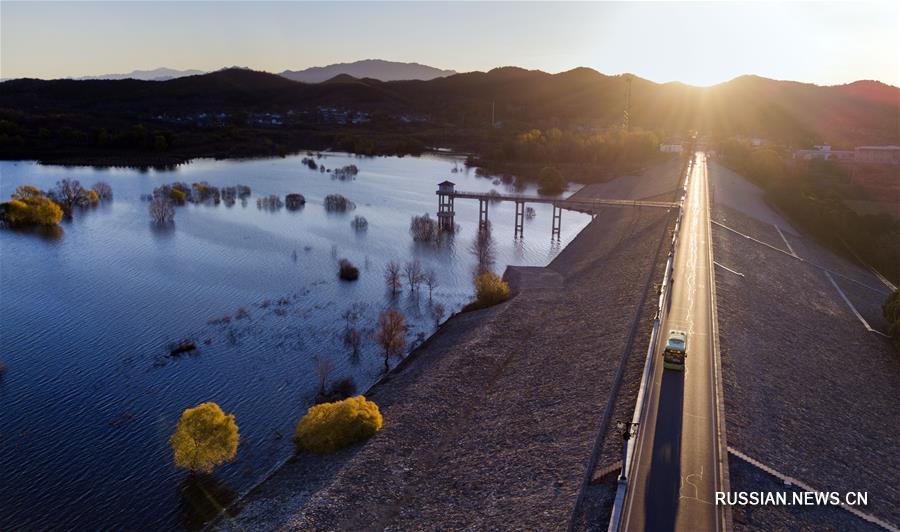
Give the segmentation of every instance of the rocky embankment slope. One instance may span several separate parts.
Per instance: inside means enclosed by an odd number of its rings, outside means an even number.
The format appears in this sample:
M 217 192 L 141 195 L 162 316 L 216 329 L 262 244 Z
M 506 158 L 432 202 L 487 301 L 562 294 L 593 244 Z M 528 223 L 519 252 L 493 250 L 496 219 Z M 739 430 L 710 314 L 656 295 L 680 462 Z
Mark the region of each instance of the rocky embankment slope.
M 609 207 L 603 210 L 548 268 L 511 268 L 508 273 L 517 295 L 503 305 L 454 317 L 402 365 L 366 395 L 380 405 L 386 423 L 382 431 L 366 443 L 329 456 L 298 455 L 245 499 L 236 515 L 216 524 L 230 530 L 298 529 L 309 530 L 552 529 L 567 528 L 623 353 L 632 347 L 629 335 L 636 315 L 643 319 L 656 300 L 653 289 L 643 298 L 648 279 L 660 277 L 666 254 L 656 254 L 661 240 L 669 237 L 673 213 L 663 209 Z M 679 165 L 671 163 L 647 172 L 628 187 L 638 197 L 654 196 L 675 189 Z M 603 185 L 580 193 L 608 197 Z M 644 359 L 640 348 L 628 359 Z
M 747 186 L 732 172 L 714 163 L 710 169 L 710 181 L 716 192 L 712 218 L 737 231 L 789 253 L 783 253 L 713 224 L 715 261 L 734 272 L 717 267 L 716 282 L 728 445 L 773 469 L 823 491 L 867 491 L 870 504 L 860 510 L 896 526 L 900 523 L 900 439 L 896 438 L 900 427 L 900 358 L 892 350 L 887 339 L 866 329 L 828 278 L 829 274 L 873 328 L 883 328 L 875 310 L 889 291 L 872 273 L 800 236 L 756 198 L 741 191 Z M 828 511 L 748 511 L 734 510 L 735 529 L 799 529 L 823 527 L 847 531 L 846 518 L 867 530 L 867 522 Z M 737 486 L 761 490 L 771 488 L 766 476 L 744 471 Z M 788 254 L 792 251 L 806 263 Z M 773 520 L 764 524 L 766 514 Z

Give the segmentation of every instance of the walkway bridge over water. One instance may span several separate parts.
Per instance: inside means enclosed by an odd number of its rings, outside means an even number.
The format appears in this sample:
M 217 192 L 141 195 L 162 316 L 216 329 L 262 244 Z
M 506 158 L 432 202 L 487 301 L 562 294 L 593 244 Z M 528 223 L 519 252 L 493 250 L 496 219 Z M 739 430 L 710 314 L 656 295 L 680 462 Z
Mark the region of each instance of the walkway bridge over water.
M 490 202 L 511 201 L 515 203 L 515 238 L 523 237 L 524 223 L 527 203 L 538 203 L 551 204 L 553 209 L 551 237 L 558 240 L 560 236 L 561 226 L 561 214 L 563 209 L 572 210 L 596 216 L 600 208 L 610 206 L 624 207 L 677 208 L 677 203 L 671 202 L 595 198 L 575 199 L 565 199 L 517 194 L 501 194 L 494 191 L 488 193 L 461 191 L 455 189 L 455 184 L 449 181 L 444 181 L 438 185 L 437 194 L 439 198 L 437 216 L 440 230 L 452 230 L 455 222 L 455 199 L 473 199 L 479 201 L 479 230 L 488 226 L 488 209 Z

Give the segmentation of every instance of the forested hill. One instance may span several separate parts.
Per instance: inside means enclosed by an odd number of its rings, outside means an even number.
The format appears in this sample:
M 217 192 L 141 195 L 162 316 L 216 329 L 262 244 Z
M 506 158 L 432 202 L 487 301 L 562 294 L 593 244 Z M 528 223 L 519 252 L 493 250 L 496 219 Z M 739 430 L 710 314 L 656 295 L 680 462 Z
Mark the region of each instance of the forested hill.
M 339 126 L 376 131 L 380 128 L 428 131 L 489 130 L 492 107 L 499 134 L 512 134 L 532 128 L 597 129 L 622 123 L 626 76 L 607 76 L 585 67 L 557 74 L 506 67 L 484 72 L 463 73 L 426 81 L 381 81 L 341 75 L 321 83 L 310 84 L 292 81 L 278 75 L 236 68 L 164 81 L 116 80 L 11 80 L 0 84 L 0 150 L 7 159 L 19 146 L 25 150 L 64 125 L 76 130 L 103 128 L 112 131 L 134 123 L 167 131 L 219 126 L 254 127 L 264 115 L 268 125 L 286 130 L 317 124 L 322 129 L 337 115 Z M 719 136 L 741 135 L 800 145 L 828 142 L 836 146 L 897 143 L 900 133 L 900 89 L 874 81 L 860 81 L 847 85 L 827 87 L 746 75 L 706 89 L 675 83 L 659 84 L 633 76 L 631 91 L 631 125 L 666 135 L 696 129 Z

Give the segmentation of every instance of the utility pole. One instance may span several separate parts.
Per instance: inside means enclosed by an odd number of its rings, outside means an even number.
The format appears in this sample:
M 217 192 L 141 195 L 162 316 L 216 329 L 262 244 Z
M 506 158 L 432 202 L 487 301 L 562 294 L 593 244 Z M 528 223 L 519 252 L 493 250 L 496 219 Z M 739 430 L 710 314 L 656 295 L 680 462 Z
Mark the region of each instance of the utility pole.
M 624 75 L 626 85 L 625 96 L 625 102 L 623 122 L 623 127 L 626 131 L 629 130 L 630 124 L 630 109 L 631 87 L 632 77 L 629 73 Z

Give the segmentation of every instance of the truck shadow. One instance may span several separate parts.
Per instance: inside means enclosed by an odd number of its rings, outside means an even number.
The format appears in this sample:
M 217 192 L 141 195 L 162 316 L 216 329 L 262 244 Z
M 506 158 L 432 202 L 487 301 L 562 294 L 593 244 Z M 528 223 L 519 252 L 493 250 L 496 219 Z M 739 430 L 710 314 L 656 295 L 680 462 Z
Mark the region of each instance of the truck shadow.
M 683 419 L 684 375 L 683 371 L 664 371 L 660 388 L 659 405 L 657 414 L 650 473 L 645 496 L 645 531 L 663 531 L 674 530 L 678 507 L 680 483 L 680 451 Z

